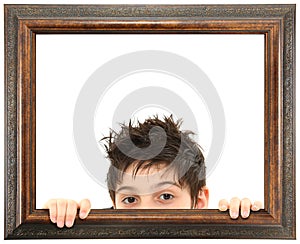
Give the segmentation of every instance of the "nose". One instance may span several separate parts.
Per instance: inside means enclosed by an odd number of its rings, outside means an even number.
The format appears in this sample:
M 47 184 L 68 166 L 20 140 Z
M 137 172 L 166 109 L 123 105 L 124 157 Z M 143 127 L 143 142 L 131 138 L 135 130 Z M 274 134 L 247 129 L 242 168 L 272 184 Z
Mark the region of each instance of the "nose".
M 153 200 L 151 196 L 144 196 L 140 198 L 140 204 L 135 208 L 140 209 L 157 209 L 160 207 L 156 205 L 154 200 Z

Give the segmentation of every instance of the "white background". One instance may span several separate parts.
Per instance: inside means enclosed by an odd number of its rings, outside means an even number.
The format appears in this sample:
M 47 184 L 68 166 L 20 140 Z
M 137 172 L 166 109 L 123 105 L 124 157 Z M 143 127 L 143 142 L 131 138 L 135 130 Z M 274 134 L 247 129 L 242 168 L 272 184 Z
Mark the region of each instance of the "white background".
M 36 150 L 37 162 L 37 208 L 41 208 L 46 201 L 51 198 L 69 198 L 79 200 L 83 198 L 90 198 L 94 208 L 103 208 L 112 206 L 107 191 L 91 180 L 81 166 L 74 147 L 72 126 L 75 103 L 81 88 L 93 71 L 111 59 L 123 54 L 141 50 L 160 50 L 172 52 L 187 58 L 196 64 L 207 74 L 220 96 L 225 111 L 226 135 L 223 153 L 215 170 L 208 175 L 207 184 L 210 190 L 210 208 L 217 208 L 218 201 L 223 198 L 229 199 L 234 196 L 242 197 L 263 201 L 264 180 L 263 176 L 264 138 L 264 35 L 258 35 L 75 35 L 38 35 L 36 40 L 37 46 L 37 60 L 36 111 L 37 121 L 36 126 L 37 146 Z M 210 118 L 201 99 L 187 84 L 174 78 L 155 73 L 143 73 L 136 75 L 132 75 L 121 80 L 107 91 L 103 100 L 99 102 L 95 117 L 95 135 L 99 139 L 108 134 L 108 128 L 112 127 L 112 120 L 115 108 L 124 97 L 136 89 L 149 86 L 161 86 L 176 93 L 188 103 L 198 122 L 199 144 L 203 147 L 205 156 L 210 149 L 211 137 L 219 135 L 212 135 Z M 143 111 L 142 115 L 150 109 Z M 171 111 L 177 116 L 176 111 Z M 156 106 L 152 110 L 156 111 Z
M 258 0 L 248 1 L 230 0 L 220 1 L 210 1 L 206 0 L 186 1 L 179 0 L 167 1 L 162 1 L 154 0 L 150 2 L 154 4 L 156 3 L 167 4 L 167 3 L 172 4 L 232 4 L 249 3 L 253 4 L 258 3 L 271 3 L 269 4 L 278 3 L 296 3 L 296 1 L 282 0 L 266 0 L 262 1 Z M 76 3 L 80 4 L 87 3 L 85 4 L 92 3 L 132 3 L 134 4 L 139 3 L 146 4 L 150 1 L 143 0 L 137 1 L 139 0 L 131 1 L 127 0 L 126 2 L 122 1 L 113 1 L 115 0 L 107 1 L 82 1 L 78 0 L 60 1 L 55 0 L 51 1 L 43 0 L 37 1 L 29 1 L 25 3 L 54 4 L 76 4 Z M 3 211 L 1 211 L 0 222 L 0 227 L 1 239 L 3 240 L 2 234 L 4 233 L 3 218 Z M 107 243 L 108 242 L 112 242 L 114 243 L 119 241 L 122 242 L 125 240 L 84 240 L 84 241 L 95 242 L 99 242 L 99 241 Z M 24 1 L 16 1 L 6 0 L 5 3 L 8 4 L 15 4 L 19 3 L 20 5 Z M 0 208 L 4 209 L 3 202 L 4 204 L 4 196 L 2 193 L 0 196 Z M 199 241 L 204 242 L 212 242 L 216 240 L 188 240 L 191 242 L 198 243 Z M 231 243 L 237 241 L 239 242 L 243 240 L 221 240 L 222 243 Z M 73 240 L 55 240 L 56 243 L 61 241 L 66 242 L 70 243 L 75 241 Z M 3 34 L 4 33 L 3 29 L 3 25 L 1 25 L 1 30 L 0 34 L 3 40 L 4 39 Z M 0 10 L 1 18 L 1 22 L 3 19 L 3 6 L 1 6 L 1 12 Z M 4 141 L 0 139 L 0 148 L 4 148 L 3 146 Z M 3 175 L 4 171 L 0 171 L 0 176 L 3 181 Z M 143 240 L 143 242 L 151 242 L 154 240 Z M 4 61 L 2 58 L 0 63 L 4 66 Z M 136 244 L 142 240 L 130 240 L 132 241 L 136 241 Z M 1 93 L 3 94 L 2 90 L 4 86 L 0 86 Z M 1 125 L 4 126 L 3 121 L 4 120 L 0 120 Z M 75 240 L 78 242 L 84 242 L 81 240 Z M 3 100 L 1 98 L 0 103 L 3 103 Z M 37 240 L 34 242 L 39 242 L 42 240 Z M 54 240 L 47 240 L 51 242 L 54 242 Z M 268 240 L 269 242 L 273 242 L 273 240 Z M 2 52 L 5 49 L 1 49 L 1 53 Z M 0 72 L 4 72 L 2 68 Z M 30 240 L 29 239 L 30 243 L 34 240 Z M 282 240 L 278 242 L 285 242 Z M 3 108 L 3 104 L 0 107 Z M 13 243 L 16 241 L 10 241 Z M 255 240 L 261 242 L 263 241 Z M 2 57 L 4 56 L 3 52 Z M 296 228 L 299 230 L 299 227 Z M 299 32 L 299 30 L 296 31 Z

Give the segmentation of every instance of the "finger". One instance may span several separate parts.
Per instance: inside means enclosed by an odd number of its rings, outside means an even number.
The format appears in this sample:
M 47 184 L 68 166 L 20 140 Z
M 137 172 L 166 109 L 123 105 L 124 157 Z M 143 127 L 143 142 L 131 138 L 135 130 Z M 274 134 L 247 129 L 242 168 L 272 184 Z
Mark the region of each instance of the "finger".
M 43 205 L 42 209 L 49 209 L 49 207 L 50 203 L 54 200 L 51 200 L 53 199 L 49 200 Z
M 52 223 L 56 223 L 57 219 L 57 205 L 56 200 L 52 199 L 54 200 L 50 200 L 45 204 L 44 208 L 49 209 L 49 211 L 50 219 Z
M 227 211 L 229 205 L 227 200 L 226 199 L 222 199 L 219 201 L 219 205 L 218 206 L 220 211 Z
M 69 200 L 67 201 L 66 214 L 65 221 L 65 225 L 69 228 L 73 226 L 77 211 L 78 204 L 74 201 L 73 200 Z
M 262 202 L 258 201 L 255 201 L 251 206 L 251 210 L 253 211 L 257 211 L 261 209 L 262 209 Z
M 89 200 L 87 199 L 83 199 L 79 204 L 80 209 L 79 216 L 81 219 L 85 219 L 88 215 L 91 209 L 91 204 Z
M 67 201 L 63 199 L 58 199 L 57 202 L 57 225 L 60 229 L 61 228 L 64 226 L 65 218 L 66 213 Z
M 230 201 L 229 212 L 231 218 L 233 219 L 237 219 L 239 215 L 240 202 L 239 198 L 235 197 L 236 198 L 232 198 Z
M 245 199 L 242 199 L 240 204 L 241 206 L 241 214 L 242 218 L 248 218 L 250 213 L 251 201 L 247 198 L 243 198 Z

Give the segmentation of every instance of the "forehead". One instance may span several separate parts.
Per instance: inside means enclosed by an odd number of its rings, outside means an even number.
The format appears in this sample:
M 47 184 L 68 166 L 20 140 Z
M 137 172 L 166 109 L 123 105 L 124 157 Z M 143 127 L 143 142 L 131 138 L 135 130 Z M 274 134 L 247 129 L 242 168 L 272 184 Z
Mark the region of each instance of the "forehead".
M 123 176 L 122 181 L 129 180 L 133 180 L 137 181 L 141 180 L 145 180 L 148 182 L 158 182 L 162 180 L 177 180 L 176 178 L 175 170 L 168 163 L 163 161 L 159 162 L 154 162 L 148 161 L 140 163 L 139 161 L 135 161 L 123 172 Z
M 153 162 L 149 161 L 141 162 L 137 160 L 138 161 L 135 161 L 127 167 L 124 173 L 125 174 L 132 175 L 132 174 L 137 176 L 137 175 L 141 176 L 142 175 L 153 175 L 157 174 L 162 173 L 167 170 L 169 164 L 167 162 L 163 161 L 157 162 Z
M 141 167 L 137 170 L 138 163 L 134 163 L 128 167 L 124 173 L 121 181 L 117 185 L 117 192 L 121 193 L 124 191 L 133 190 L 138 191 L 137 194 L 150 194 L 162 189 L 167 188 L 173 185 L 179 185 L 177 177 L 174 170 L 167 167 L 167 164 L 163 162 L 155 163 L 150 166 L 146 166 L 150 163 L 146 162 L 141 165 Z

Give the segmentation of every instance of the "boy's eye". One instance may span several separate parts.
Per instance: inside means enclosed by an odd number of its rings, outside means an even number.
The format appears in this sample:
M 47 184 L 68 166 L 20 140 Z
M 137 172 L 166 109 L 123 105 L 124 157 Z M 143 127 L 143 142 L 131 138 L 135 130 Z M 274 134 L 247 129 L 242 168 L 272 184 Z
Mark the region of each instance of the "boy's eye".
M 169 200 L 174 198 L 174 196 L 170 194 L 166 193 L 161 195 L 160 194 L 160 199 L 163 200 Z
M 131 204 L 135 202 L 136 202 L 136 198 L 132 197 L 127 197 L 123 200 L 121 201 L 124 202 L 126 204 Z

